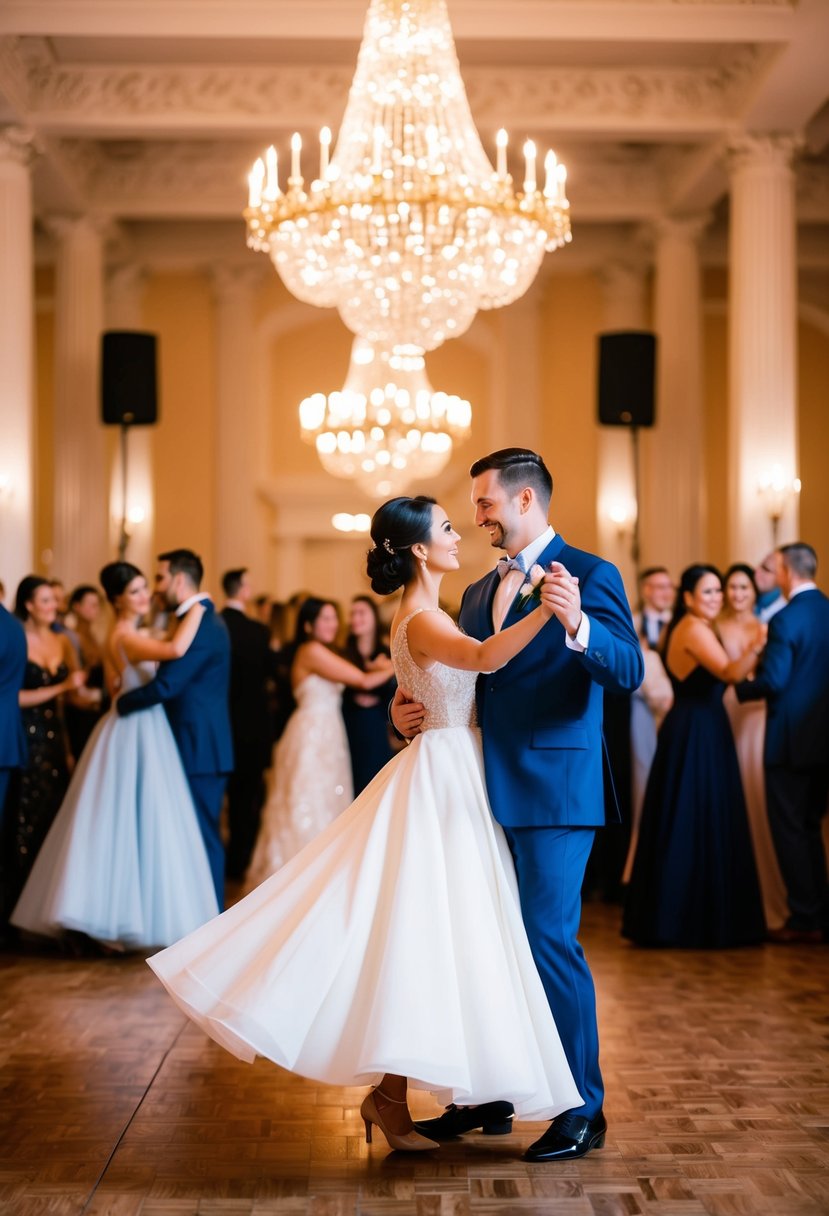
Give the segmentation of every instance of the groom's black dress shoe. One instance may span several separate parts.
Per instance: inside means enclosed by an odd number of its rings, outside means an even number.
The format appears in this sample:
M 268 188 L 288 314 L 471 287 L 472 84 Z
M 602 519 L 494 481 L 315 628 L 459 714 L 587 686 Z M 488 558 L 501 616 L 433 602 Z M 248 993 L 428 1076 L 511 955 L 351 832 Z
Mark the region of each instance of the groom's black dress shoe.
M 578 1158 L 595 1149 L 603 1147 L 607 1128 L 606 1120 L 601 1112 L 591 1120 L 574 1112 L 566 1112 L 556 1117 L 542 1137 L 531 1145 L 524 1154 L 524 1160 L 539 1163 L 568 1160 Z
M 459 1107 L 451 1104 L 441 1116 L 432 1119 L 415 1121 L 415 1128 L 420 1134 L 439 1141 L 452 1139 L 472 1130 L 482 1130 L 485 1135 L 507 1135 L 512 1129 L 512 1118 L 514 1109 L 511 1103 L 504 1101 L 495 1101 L 472 1107 Z

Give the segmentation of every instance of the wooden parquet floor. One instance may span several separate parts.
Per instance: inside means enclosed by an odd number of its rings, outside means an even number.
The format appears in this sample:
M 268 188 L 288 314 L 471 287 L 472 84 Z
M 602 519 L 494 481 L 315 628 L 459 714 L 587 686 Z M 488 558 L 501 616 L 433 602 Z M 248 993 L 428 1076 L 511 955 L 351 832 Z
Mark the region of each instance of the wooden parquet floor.
M 519 1157 L 542 1125 L 520 1124 L 510 1137 L 471 1136 L 419 1158 L 388 1152 L 381 1133 L 366 1147 L 358 1110 L 363 1091 L 322 1087 L 285 1074 L 268 1063 L 240 1064 L 186 1022 L 139 957 L 71 960 L 42 955 L 0 956 L 0 1212 L 5 1216 L 196 1216 L 537 1216 L 766 1216 L 816 1216 L 829 1210 L 829 947 L 769 947 L 718 953 L 637 950 L 618 938 L 618 910 L 594 904 L 586 909 L 583 936 L 599 991 L 609 1130 L 605 1150 L 565 1165 L 528 1166 Z M 414 1095 L 413 1108 L 421 1117 L 437 1112 L 429 1095 Z

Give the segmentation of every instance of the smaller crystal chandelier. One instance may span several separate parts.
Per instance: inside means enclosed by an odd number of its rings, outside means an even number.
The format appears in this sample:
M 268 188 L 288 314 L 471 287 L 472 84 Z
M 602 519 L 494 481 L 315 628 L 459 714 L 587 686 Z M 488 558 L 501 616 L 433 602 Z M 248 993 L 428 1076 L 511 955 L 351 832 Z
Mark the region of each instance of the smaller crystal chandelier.
M 302 439 L 314 444 L 324 469 L 334 476 L 353 479 L 369 496 L 384 497 L 403 492 L 413 480 L 432 478 L 449 462 L 454 442 L 468 437 L 471 421 L 471 405 L 466 399 L 433 390 L 427 378 L 423 354 L 415 349 L 380 350 L 359 336 L 354 341 L 344 389 L 326 396 L 321 391 L 304 399 L 299 408 Z

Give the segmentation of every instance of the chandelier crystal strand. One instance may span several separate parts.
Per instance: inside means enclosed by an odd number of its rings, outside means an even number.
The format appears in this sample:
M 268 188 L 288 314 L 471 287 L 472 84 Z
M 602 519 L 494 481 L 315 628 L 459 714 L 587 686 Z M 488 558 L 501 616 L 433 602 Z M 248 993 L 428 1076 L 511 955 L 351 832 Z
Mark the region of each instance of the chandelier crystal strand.
M 384 497 L 404 491 L 413 480 L 433 478 L 449 461 L 454 443 L 468 437 L 471 421 L 471 404 L 456 396 L 434 391 L 427 378 L 423 354 L 415 348 L 378 349 L 360 337 L 354 339 L 347 378 L 342 390 L 326 396 L 320 392 L 307 397 L 299 407 L 302 438 L 314 444 L 324 469 L 335 476 L 353 479 L 369 496 Z
M 455 51 L 445 0 L 371 0 L 346 110 L 333 155 L 328 159 L 326 128 L 320 162 L 326 165 L 320 178 L 306 184 L 300 173 L 299 150 L 292 144 L 292 170 L 285 194 L 279 190 L 275 151 L 253 167 L 247 218 L 249 246 L 268 252 L 287 287 L 299 299 L 323 307 L 336 306 L 349 330 L 386 350 L 406 344 L 426 351 L 466 331 L 478 309 L 501 307 L 522 296 L 536 275 L 544 254 L 570 240 L 569 205 L 566 198 L 564 170 L 547 156 L 543 190 L 527 168 L 523 190 L 516 190 L 507 170 L 506 133 L 499 133 L 497 169 L 493 169 L 474 126 Z

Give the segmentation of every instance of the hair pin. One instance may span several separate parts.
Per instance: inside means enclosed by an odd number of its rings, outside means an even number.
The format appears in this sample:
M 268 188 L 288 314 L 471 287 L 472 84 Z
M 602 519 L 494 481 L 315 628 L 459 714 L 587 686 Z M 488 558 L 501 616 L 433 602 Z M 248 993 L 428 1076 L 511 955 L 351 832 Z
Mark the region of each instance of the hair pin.
M 392 546 L 389 538 L 385 538 L 383 542 L 383 546 L 390 555 L 394 555 L 395 551 Z

